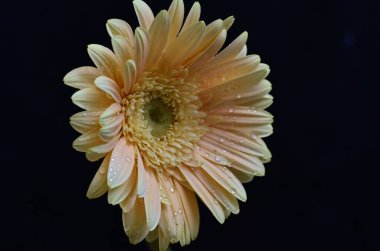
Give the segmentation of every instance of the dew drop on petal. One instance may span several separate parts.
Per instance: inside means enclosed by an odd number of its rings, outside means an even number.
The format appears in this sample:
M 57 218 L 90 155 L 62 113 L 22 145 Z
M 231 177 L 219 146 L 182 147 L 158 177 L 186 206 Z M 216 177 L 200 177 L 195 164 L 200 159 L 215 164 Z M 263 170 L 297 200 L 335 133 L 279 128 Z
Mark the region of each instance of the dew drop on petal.
M 229 108 L 228 112 L 231 113 L 235 112 L 234 111 L 234 109 L 233 108 Z
M 239 141 L 241 143 L 243 143 L 244 141 L 241 137 Z
M 181 214 L 182 214 L 182 209 L 178 209 L 178 213 Z
M 219 156 L 217 155 L 216 154 L 215 159 L 218 163 L 219 162 L 223 159 Z
M 102 168 L 100 170 L 99 168 L 99 172 L 101 175 L 105 174 L 105 170 L 106 169 Z
M 175 192 L 174 187 L 170 187 L 169 191 L 170 189 L 170 192 L 174 193 Z
M 237 99 L 240 99 L 241 97 L 240 93 L 239 95 L 238 93 L 236 96 Z
M 224 138 L 220 138 L 219 142 L 220 140 L 220 143 L 224 143 L 225 141 L 225 139 Z
M 231 187 L 230 192 L 235 195 L 236 193 L 236 191 L 233 187 L 232 189 Z
M 205 157 L 209 157 L 209 153 L 206 152 L 204 155 Z

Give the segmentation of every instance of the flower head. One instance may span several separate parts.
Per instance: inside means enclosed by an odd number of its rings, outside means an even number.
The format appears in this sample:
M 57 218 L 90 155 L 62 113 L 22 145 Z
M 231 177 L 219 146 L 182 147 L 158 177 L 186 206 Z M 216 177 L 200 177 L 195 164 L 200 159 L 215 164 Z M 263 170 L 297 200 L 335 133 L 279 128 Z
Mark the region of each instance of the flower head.
M 271 84 L 265 79 L 269 72 L 268 66 L 261 63 L 259 55 L 247 55 L 247 32 L 243 33 L 222 50 L 228 30 L 234 21 L 232 17 L 222 20 L 217 20 L 207 25 L 200 20 L 200 4 L 195 2 L 184 22 L 184 6 L 182 0 L 173 0 L 168 11 L 164 10 L 154 16 L 147 4 L 140 0 L 133 2 L 140 25 L 134 32 L 124 20 L 110 19 L 106 26 L 112 42 L 113 52 L 102 45 L 88 45 L 88 52 L 96 67 L 80 67 L 68 73 L 64 79 L 65 84 L 80 89 L 71 97 L 74 103 L 85 110 L 70 117 L 71 126 L 81 134 L 72 145 L 78 151 L 85 152 L 88 159 L 94 161 L 104 158 L 100 167 L 89 187 L 87 196 L 92 199 L 107 193 L 110 205 L 121 205 L 124 229 L 131 242 L 135 244 L 145 239 L 149 241 L 159 239 L 160 249 L 164 250 L 171 243 L 189 244 L 198 235 L 199 215 L 196 194 L 221 224 L 232 213 L 236 215 L 239 211 L 238 200 L 245 201 L 247 197 L 242 183 L 251 181 L 253 176 L 264 176 L 264 163 L 270 161 L 271 155 L 262 138 L 272 133 L 272 115 L 263 110 L 272 104 Z

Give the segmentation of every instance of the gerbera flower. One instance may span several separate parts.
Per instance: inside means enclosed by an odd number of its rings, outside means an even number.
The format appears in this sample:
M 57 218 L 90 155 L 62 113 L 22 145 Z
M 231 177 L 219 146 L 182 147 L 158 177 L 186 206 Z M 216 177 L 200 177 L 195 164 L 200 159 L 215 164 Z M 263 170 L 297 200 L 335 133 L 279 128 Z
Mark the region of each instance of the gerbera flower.
M 207 206 L 218 221 L 222 224 L 231 213 L 237 214 L 239 210 L 238 200 L 244 201 L 248 198 L 242 184 L 251 181 L 253 176 L 264 176 L 264 163 L 270 161 L 271 155 L 262 138 L 272 134 L 272 116 L 265 110 L 272 102 L 270 82 L 265 79 L 269 72 L 268 66 L 261 63 L 259 55 L 247 55 L 247 32 L 244 32 L 229 45 L 222 49 L 228 30 L 234 21 L 233 17 L 215 21 L 207 25 L 200 20 L 200 4 L 195 2 L 184 22 L 184 5 L 182 0 L 174 0 L 168 11 L 163 10 L 155 16 L 147 4 L 140 0 L 133 2 L 140 25 L 134 32 L 125 20 L 109 19 L 106 26 L 112 42 L 113 52 L 102 45 L 88 45 L 88 53 L 96 67 L 80 67 L 68 73 L 64 79 L 65 84 L 80 89 L 71 97 L 74 103 L 85 110 L 70 117 L 71 126 L 81 134 L 74 142 L 72 147 L 81 152 L 85 152 L 88 159 L 93 162 L 105 157 L 87 192 L 88 198 L 96 198 L 108 192 L 108 202 L 113 205 L 120 205 L 125 232 L 133 245 L 145 239 L 151 241 L 159 239 L 160 250 L 166 249 L 170 243 L 188 244 L 197 237 L 199 226 L 199 214 L 196 196 Z

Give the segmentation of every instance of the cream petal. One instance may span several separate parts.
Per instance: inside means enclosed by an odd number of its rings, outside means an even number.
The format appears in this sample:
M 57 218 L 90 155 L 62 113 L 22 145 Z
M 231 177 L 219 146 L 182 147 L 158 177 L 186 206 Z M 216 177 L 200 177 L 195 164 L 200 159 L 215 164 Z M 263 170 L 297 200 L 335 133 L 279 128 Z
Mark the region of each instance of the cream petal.
M 135 32 L 135 40 L 136 44 L 135 55 L 135 61 L 137 68 L 137 75 L 136 80 L 140 79 L 139 78 L 142 74 L 145 68 L 145 65 L 149 54 L 150 44 L 150 40 L 149 36 L 146 31 L 139 27 L 138 27 Z
M 134 52 L 132 42 L 130 41 L 125 37 L 121 35 L 117 35 L 112 37 L 112 44 L 113 50 L 115 53 L 115 55 L 118 60 L 120 65 L 124 65 L 124 63 L 128 60 L 133 58 L 134 56 Z
M 227 35 L 227 33 L 225 29 L 223 29 L 213 43 L 206 49 L 202 55 L 193 62 L 192 63 L 189 67 L 189 75 L 191 76 L 196 74 L 199 70 L 203 69 L 209 60 L 215 56 L 222 47 L 224 45 Z
M 210 59 L 209 66 L 211 67 L 215 67 L 213 66 L 218 65 L 230 60 L 234 59 L 239 54 L 246 44 L 248 37 L 248 32 L 244 32 L 239 36 L 230 44 L 217 55 L 211 60 Z
M 145 198 L 144 196 L 145 210 L 146 212 L 148 229 L 151 231 L 155 229 L 158 224 L 160 217 L 161 212 L 161 208 L 160 195 L 156 178 L 154 172 L 151 168 L 147 168 L 149 169 L 146 169 L 146 185 L 147 183 Z
M 168 40 L 170 32 L 170 17 L 167 11 L 163 10 L 157 16 L 154 20 L 152 25 L 149 30 L 149 35 L 151 39 L 150 55 L 147 60 L 146 67 L 149 68 L 153 68 L 159 61 L 167 45 Z
M 218 143 L 218 145 L 226 145 L 230 147 L 239 151 L 245 152 L 245 153 L 260 157 L 268 156 L 268 150 L 265 144 L 262 140 L 259 141 L 246 136 L 237 134 L 224 130 L 216 128 L 211 127 L 208 133 L 203 137 L 207 137 Z
M 245 44 L 244 46 L 241 51 L 240 51 L 236 57 L 237 58 L 241 58 L 247 56 L 247 51 L 248 53 L 247 48 L 247 47 Z
M 169 8 L 168 12 L 171 18 L 171 26 L 169 38 L 169 43 L 175 39 L 180 30 L 183 23 L 184 17 L 184 5 L 183 0 L 173 0 Z
M 204 35 L 205 31 L 205 23 L 202 21 L 193 25 L 183 32 L 169 45 L 167 49 L 163 55 L 161 64 L 168 67 L 173 66 L 186 64 L 187 61 L 192 58 L 193 54 L 196 50 Z
M 228 191 L 234 196 L 240 200 L 242 201 L 246 201 L 247 197 L 246 192 L 244 188 L 238 179 L 229 171 L 227 167 L 221 165 L 215 164 L 206 160 L 206 162 L 201 166 L 204 171 L 221 186 Z
M 152 242 L 158 239 L 159 238 L 158 235 L 158 228 L 156 228 L 156 229 L 150 232 L 149 233 L 146 238 L 147 243 L 148 242 Z
M 84 133 L 92 129 L 97 126 L 99 126 L 98 121 L 99 117 L 102 112 L 103 111 L 84 111 L 77 113 L 70 117 L 70 123 L 73 128 L 80 133 Z
M 239 77 L 223 83 L 219 85 L 216 85 L 210 88 L 204 88 L 200 91 L 198 95 L 201 100 L 203 104 L 204 109 L 210 109 L 224 102 L 224 100 L 233 97 L 236 99 L 253 86 L 258 84 L 269 74 L 269 69 L 260 65 L 254 71 L 244 76 Z
M 192 64 L 197 61 L 197 59 L 201 57 L 209 48 L 215 41 L 221 33 L 223 30 L 223 21 L 219 19 L 218 19 L 206 26 L 205 33 L 203 38 L 193 53 L 192 58 L 187 61 L 189 62 L 185 65 L 188 66 Z
M 92 45 L 88 45 L 88 53 L 94 63 L 102 74 L 113 79 L 117 82 L 120 82 L 121 78 L 120 75 L 118 62 L 116 57 L 111 50 L 103 46 L 95 44 L 90 44 Z
M 257 84 L 250 86 L 248 89 L 241 93 L 234 95 L 228 95 L 224 97 L 223 98 L 224 101 L 230 103 L 234 105 L 238 105 L 245 106 L 254 107 L 262 109 L 266 109 L 265 105 L 264 108 L 258 104 L 263 100 L 268 100 L 272 101 L 272 97 L 267 94 L 271 91 L 272 87 L 271 83 L 268 80 L 264 79 Z M 238 96 L 240 98 L 235 98 Z
M 253 175 L 262 176 L 265 174 L 265 169 L 262 162 L 258 157 L 246 154 L 246 153 L 236 150 L 228 146 L 222 146 L 218 145 L 218 142 L 212 140 L 209 138 L 205 137 L 201 139 L 204 142 L 208 142 L 209 144 L 213 144 L 213 149 L 215 153 L 220 155 L 230 160 L 228 167 L 239 170 L 239 171 Z
M 116 135 L 120 133 L 123 123 L 124 117 L 123 113 L 116 116 L 116 117 L 113 121 L 106 125 L 101 128 L 99 132 L 99 136 L 103 141 L 108 142 L 112 140 Z
M 124 92 L 125 94 L 129 94 L 131 90 L 135 83 L 137 76 L 137 67 L 134 61 L 133 60 L 129 60 L 125 63 L 124 70 L 125 77 L 124 86 Z
M 66 74 L 63 80 L 66 85 L 76 88 L 81 89 L 92 87 L 94 87 L 93 83 L 96 78 L 100 75 L 100 73 L 97 68 L 93 67 L 85 66 L 84 67 L 80 67 L 73 70 Z
M 226 63 L 219 64 L 212 67 L 208 66 L 204 68 L 201 72 L 198 73 L 199 75 L 201 86 L 200 90 L 209 88 L 240 77 L 248 74 L 254 71 L 260 63 L 260 57 L 257 55 L 250 55 L 245 57 L 236 59 L 229 61 L 224 62 Z
M 134 166 L 135 160 L 135 146 L 130 144 L 126 141 L 125 137 L 121 137 L 115 147 L 112 153 L 110 164 L 108 172 L 108 185 L 110 188 L 114 188 L 124 183 L 129 177 L 131 173 Z
M 121 209 L 122 207 L 123 212 L 128 213 L 133 207 L 137 198 L 137 189 L 136 182 L 135 182 L 130 193 L 129 194 L 120 204 Z
M 168 247 L 169 247 L 169 243 L 170 243 L 168 238 L 165 235 L 160 228 L 158 229 L 159 235 L 159 250 L 162 251 L 167 251 Z
M 144 208 L 144 203 L 143 199 L 137 199 L 132 210 L 128 213 L 124 213 L 122 214 L 123 218 L 123 222 L 124 230 L 129 238 L 129 239 L 132 244 L 136 244 L 140 242 L 146 237 L 149 232 L 149 230 L 146 223 L 147 221 Z
M 241 183 L 248 183 L 252 181 L 255 175 L 250 174 L 248 173 L 242 172 L 236 169 L 232 168 L 231 167 L 231 172 L 238 178 Z
M 86 158 L 90 161 L 96 161 L 103 157 L 114 148 L 119 139 L 121 135 L 121 133 L 105 144 L 100 145 L 90 148 L 86 153 Z
M 129 178 L 121 185 L 117 187 L 109 189 L 108 194 L 108 202 L 109 204 L 116 205 L 123 201 L 130 193 L 132 190 L 135 184 L 136 178 L 136 171 L 133 169 Z
M 133 3 L 135 11 L 139 21 L 140 26 L 145 30 L 148 31 L 154 19 L 154 15 L 151 9 L 150 8 L 144 1 L 140 0 L 134 0 Z
M 190 27 L 194 24 L 198 22 L 200 17 L 201 11 L 201 7 L 199 3 L 200 2 L 194 2 L 194 3 L 188 14 L 183 26 L 181 30 L 181 32 L 185 31 L 186 29 Z
M 138 171 L 137 186 L 137 193 L 139 197 L 144 197 L 146 192 L 146 178 L 145 169 L 144 165 L 143 160 L 139 151 L 137 151 L 137 167 Z
M 133 31 L 129 24 L 123 20 L 119 19 L 112 19 L 108 20 L 106 25 L 107 31 L 111 37 L 113 37 L 119 35 L 126 37 L 130 42 L 133 46 L 134 34 L 133 36 Z
M 95 79 L 95 84 L 98 88 L 102 90 L 113 98 L 117 103 L 121 103 L 122 101 L 122 99 L 120 95 L 120 89 L 117 83 L 111 79 L 105 76 L 99 76 L 99 77 Z
M 197 176 L 198 178 L 207 188 L 214 196 L 225 209 L 225 213 L 226 219 L 231 211 L 234 214 L 238 214 L 240 210 L 239 209 L 239 204 L 237 200 L 233 195 L 235 192 L 232 190 L 229 191 L 224 188 L 218 183 L 217 183 L 213 177 L 209 175 L 205 172 L 198 169 L 197 168 L 194 172 Z
M 73 103 L 80 107 L 81 108 L 89 111 L 102 110 L 109 106 L 112 102 L 113 103 L 112 99 L 108 98 L 103 91 L 100 90 L 96 88 L 85 88 L 74 93 L 71 98 L 72 98 Z
M 161 215 L 159 223 L 159 227 L 160 229 L 169 240 L 173 240 L 173 242 L 178 241 L 177 236 L 177 230 L 174 219 L 174 213 L 172 208 L 170 205 L 162 204 L 161 209 Z
M 195 153 L 202 157 L 199 161 L 199 162 L 203 164 L 205 161 L 205 159 L 207 159 L 218 164 L 226 165 L 229 163 L 228 159 L 227 159 L 222 156 L 215 153 L 213 147 L 215 146 L 203 140 L 201 140 L 197 142 L 197 145 L 195 149 L 194 150 Z M 199 159 L 199 157 L 196 158 Z
M 233 24 L 235 20 L 236 19 L 232 16 L 230 16 L 223 21 L 224 25 L 224 28 L 227 30 L 231 29 L 230 28 Z
M 77 138 L 73 143 L 73 148 L 78 151 L 81 152 L 85 152 L 89 149 L 95 146 L 100 145 L 104 143 L 98 136 L 98 132 L 99 128 L 97 127 L 95 127 L 95 128 L 85 133 Z
M 104 111 L 100 116 L 99 119 L 99 123 L 101 126 L 105 126 L 111 123 L 117 116 L 121 112 L 122 108 L 120 104 L 116 103 L 114 103 L 111 105 L 106 109 Z
M 215 199 L 213 196 L 194 174 L 193 172 L 190 168 L 186 167 L 183 165 L 179 166 L 179 167 L 181 171 L 184 175 L 191 186 L 203 202 L 210 210 L 215 217 L 220 223 L 224 223 L 225 217 L 223 210 L 220 204 L 221 203 L 215 203 Z
M 186 188 L 174 179 L 174 182 L 181 199 L 183 210 L 190 232 L 190 236 L 192 240 L 195 240 L 198 234 L 199 230 L 200 219 L 199 210 L 196 198 L 194 192 Z
M 108 189 L 107 184 L 107 177 L 106 175 L 110 159 L 111 154 L 107 154 L 94 177 L 88 189 L 86 196 L 90 199 L 94 199 L 99 197 L 106 193 Z

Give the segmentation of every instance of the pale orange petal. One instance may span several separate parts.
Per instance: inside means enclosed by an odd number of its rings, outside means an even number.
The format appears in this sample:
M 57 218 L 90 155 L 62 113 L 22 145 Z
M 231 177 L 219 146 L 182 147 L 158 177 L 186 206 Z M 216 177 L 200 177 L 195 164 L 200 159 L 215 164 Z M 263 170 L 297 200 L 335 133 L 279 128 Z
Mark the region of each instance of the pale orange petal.
M 130 193 L 132 191 L 135 184 L 136 178 L 136 171 L 137 170 L 133 169 L 130 176 L 129 177 L 124 183 L 117 187 L 109 189 L 108 194 L 108 203 L 114 205 L 118 204 L 124 200 Z
M 124 67 L 124 92 L 125 94 L 129 94 L 131 90 L 131 89 L 134 85 L 137 77 L 137 67 L 134 61 L 132 60 L 127 60 Z
M 124 63 L 128 60 L 134 58 L 133 42 L 129 40 L 124 36 L 120 35 L 117 35 L 112 37 L 112 44 L 113 50 L 115 53 L 116 58 L 117 58 L 120 65 L 124 65 Z
M 99 197 L 106 193 L 108 189 L 107 182 L 107 175 L 106 175 L 110 159 L 110 154 L 108 154 L 104 159 L 93 179 L 88 189 L 87 194 L 86 196 L 90 199 L 94 199 Z
M 139 197 L 141 197 L 145 196 L 146 190 L 146 178 L 145 169 L 144 165 L 143 160 L 139 151 L 137 151 L 137 167 L 138 171 L 137 186 L 137 193 Z
M 187 180 L 190 184 L 199 197 L 203 202 L 210 210 L 215 217 L 220 223 L 224 223 L 225 217 L 223 210 L 221 206 L 207 189 L 199 180 L 194 174 L 191 170 L 190 168 L 186 167 L 182 164 L 179 168 L 186 178 Z
M 121 133 L 120 133 L 117 135 L 107 143 L 90 148 L 86 153 L 86 158 L 90 161 L 96 161 L 105 156 L 105 154 L 111 151 L 115 146 L 117 142 L 120 137 Z
M 88 53 L 94 63 L 102 74 L 113 79 L 118 83 L 121 79 L 120 71 L 118 70 L 119 66 L 116 57 L 111 50 L 103 46 L 95 44 L 90 44 L 92 45 L 88 45 Z
M 179 32 L 182 26 L 184 18 L 184 5 L 183 0 L 173 0 L 169 8 L 168 12 L 171 18 L 171 26 L 169 39 L 169 43 L 174 40 L 177 35 Z
M 145 65 L 148 57 L 150 46 L 150 40 L 149 36 L 146 31 L 138 27 L 135 32 L 135 40 L 136 44 L 135 55 L 135 60 L 137 71 L 137 75 L 136 79 L 137 81 L 142 74 L 145 68 Z
M 112 99 L 108 98 L 104 92 L 96 88 L 85 88 L 74 93 L 71 98 L 72 98 L 73 103 L 80 107 L 81 108 L 90 111 L 100 110 L 104 109 L 113 103 Z
M 147 215 L 147 221 L 148 229 L 151 231 L 155 229 L 159 221 L 161 212 L 161 208 L 160 195 L 158 186 L 154 171 L 151 170 L 151 168 L 147 168 L 149 169 L 146 169 L 146 193 L 144 199 L 146 215 Z
M 99 126 L 98 121 L 99 117 L 102 112 L 103 111 L 84 111 L 77 113 L 70 117 L 70 124 L 74 129 L 83 134 L 84 133 L 92 129 L 97 126 Z
M 149 232 L 149 230 L 147 226 L 147 221 L 144 208 L 144 203 L 143 199 L 137 199 L 133 207 L 130 212 L 122 214 L 123 218 L 122 217 L 123 221 L 124 230 L 129 238 L 129 239 L 132 244 L 136 244 L 140 242 L 146 237 Z
M 120 89 L 117 83 L 113 80 L 105 76 L 99 76 L 99 77 L 95 79 L 95 84 L 98 88 L 102 90 L 114 99 L 117 103 L 121 103 L 122 99 L 120 95 Z
M 195 23 L 199 21 L 200 16 L 201 12 L 201 7 L 199 3 L 200 2 L 194 2 L 194 3 L 188 14 L 186 19 L 181 30 L 181 32 L 182 32 L 191 26 Z
M 70 86 L 75 88 L 82 89 L 95 86 L 94 85 L 94 81 L 100 74 L 99 70 L 97 68 L 86 66 L 82 67 L 80 67 L 73 70 L 66 74 L 63 80 L 66 85 Z
M 154 15 L 151 9 L 150 8 L 144 1 L 140 0 L 134 0 L 133 2 L 134 8 L 138 18 L 140 26 L 147 31 L 148 31 L 154 19 Z
M 126 141 L 125 137 L 121 137 L 115 147 L 112 153 L 110 164 L 108 172 L 108 185 L 110 188 L 114 188 L 124 183 L 129 177 L 131 173 L 134 166 L 135 160 L 135 146 L 130 144 Z
M 134 37 L 132 29 L 128 23 L 123 20 L 119 19 L 111 19 L 107 21 L 106 27 L 108 32 L 111 37 L 119 35 L 126 37 L 133 45 L 133 42 Z
M 97 127 L 95 127 L 95 128 L 85 133 L 77 138 L 73 143 L 73 148 L 81 152 L 85 152 L 89 149 L 98 145 L 104 144 L 104 142 L 99 138 L 98 133 L 99 128 Z
M 123 114 L 118 114 L 113 121 L 108 124 L 103 126 L 100 130 L 99 132 L 99 136 L 102 140 L 108 142 L 115 138 L 114 137 L 120 133 L 121 129 L 123 124 L 124 116 Z
M 146 68 L 153 68 L 159 61 L 167 45 L 168 40 L 170 32 L 170 19 L 169 15 L 167 11 L 163 10 L 157 16 L 154 20 L 152 25 L 149 30 L 149 35 L 151 39 L 150 57 L 147 60 Z
M 104 111 L 100 116 L 99 118 L 99 122 L 101 126 L 104 126 L 112 122 L 117 116 L 121 111 L 122 108 L 120 104 L 116 103 L 114 103 L 111 105 L 106 109 Z

